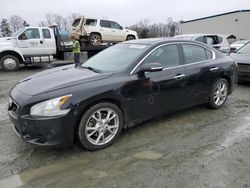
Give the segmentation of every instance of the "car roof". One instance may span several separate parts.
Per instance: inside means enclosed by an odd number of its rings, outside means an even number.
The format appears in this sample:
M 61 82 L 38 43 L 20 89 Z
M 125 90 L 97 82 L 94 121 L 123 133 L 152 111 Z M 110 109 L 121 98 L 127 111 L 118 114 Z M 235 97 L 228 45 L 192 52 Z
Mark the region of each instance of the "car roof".
M 176 38 L 170 37 L 172 38 L 163 37 L 161 38 L 151 38 L 143 39 L 131 40 L 123 42 L 123 43 L 130 44 L 139 44 L 152 45 L 156 45 L 161 43 L 172 42 L 182 42 L 195 43 L 204 45 L 205 44 L 198 41 L 183 40 L 183 39 Z

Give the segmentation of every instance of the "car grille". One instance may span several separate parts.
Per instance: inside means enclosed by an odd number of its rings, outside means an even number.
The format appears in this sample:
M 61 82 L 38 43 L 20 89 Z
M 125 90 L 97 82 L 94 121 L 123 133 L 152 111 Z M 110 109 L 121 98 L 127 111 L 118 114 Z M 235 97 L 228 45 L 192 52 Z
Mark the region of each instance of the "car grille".
M 13 116 L 16 118 L 17 118 L 19 110 L 19 106 L 15 101 L 10 98 L 9 97 L 8 106 L 8 110 L 11 114 Z
M 239 73 L 240 72 L 250 72 L 250 65 L 240 64 L 238 64 Z

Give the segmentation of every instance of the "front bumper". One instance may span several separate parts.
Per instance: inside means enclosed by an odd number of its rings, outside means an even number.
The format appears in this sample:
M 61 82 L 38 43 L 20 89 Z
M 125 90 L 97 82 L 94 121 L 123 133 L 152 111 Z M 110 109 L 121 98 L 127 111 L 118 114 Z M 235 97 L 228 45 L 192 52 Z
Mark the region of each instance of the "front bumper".
M 74 144 L 74 133 L 75 128 L 74 124 L 75 116 L 73 111 L 69 112 L 66 116 L 44 118 L 36 117 L 32 117 L 28 115 L 24 115 L 19 117 L 14 116 L 10 110 L 9 113 L 9 117 L 13 125 L 14 130 L 18 136 L 19 136 L 25 141 L 29 143 L 44 146 L 59 146 L 57 145 L 66 146 Z

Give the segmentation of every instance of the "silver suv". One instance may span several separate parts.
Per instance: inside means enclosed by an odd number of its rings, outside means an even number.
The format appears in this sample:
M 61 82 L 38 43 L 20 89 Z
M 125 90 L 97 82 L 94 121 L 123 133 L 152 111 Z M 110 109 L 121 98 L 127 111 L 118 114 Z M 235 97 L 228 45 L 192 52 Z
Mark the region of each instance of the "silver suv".
M 93 46 L 98 46 L 102 44 L 100 43 L 113 43 L 122 42 L 127 40 L 138 39 L 137 32 L 124 28 L 116 22 L 108 20 L 101 19 L 89 18 L 80 17 L 75 19 L 71 27 L 70 32 L 71 36 L 73 36 L 80 41 L 83 45 L 89 44 Z
M 186 34 L 184 35 L 179 35 L 174 37 L 174 38 L 186 40 L 193 40 L 202 42 L 206 44 L 210 45 L 216 49 L 222 52 L 223 53 L 230 53 L 230 44 L 236 40 L 236 37 L 232 35 L 228 35 L 212 34 Z

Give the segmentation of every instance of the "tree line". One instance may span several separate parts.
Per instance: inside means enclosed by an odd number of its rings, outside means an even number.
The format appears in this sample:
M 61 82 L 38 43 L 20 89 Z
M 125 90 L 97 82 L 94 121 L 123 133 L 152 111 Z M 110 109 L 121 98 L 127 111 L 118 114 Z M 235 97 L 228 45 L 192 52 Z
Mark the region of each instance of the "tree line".
M 150 23 L 150 20 L 146 19 L 142 20 L 139 22 L 126 28 L 131 29 L 137 31 L 139 39 L 140 38 L 163 37 L 169 37 L 180 34 L 181 32 L 180 22 L 175 21 L 171 18 L 167 18 L 165 22 L 163 23 Z M 65 17 L 62 16 L 58 14 L 46 14 L 45 19 L 46 17 L 46 19 L 39 22 L 38 24 L 40 27 L 44 27 L 49 26 L 55 24 L 57 24 L 60 30 L 64 30 L 68 31 L 75 18 L 82 16 L 85 16 L 78 13 L 72 13 L 72 14 Z M 7 19 L 3 18 L 0 23 L 0 32 L 1 30 L 0 36 L 2 37 L 6 37 L 10 36 L 15 32 L 21 28 L 29 26 L 28 22 L 21 17 L 17 15 L 12 15 Z

